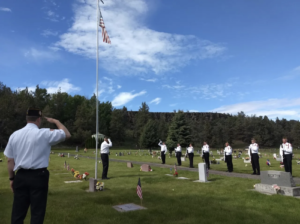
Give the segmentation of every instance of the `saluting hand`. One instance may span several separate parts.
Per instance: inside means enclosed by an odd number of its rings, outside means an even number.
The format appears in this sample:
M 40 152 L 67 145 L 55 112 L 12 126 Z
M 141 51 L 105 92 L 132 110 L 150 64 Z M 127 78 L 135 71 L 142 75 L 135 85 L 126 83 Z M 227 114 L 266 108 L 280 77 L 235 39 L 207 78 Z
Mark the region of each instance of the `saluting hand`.
M 46 120 L 50 123 L 55 123 L 56 121 L 56 119 L 45 117 Z

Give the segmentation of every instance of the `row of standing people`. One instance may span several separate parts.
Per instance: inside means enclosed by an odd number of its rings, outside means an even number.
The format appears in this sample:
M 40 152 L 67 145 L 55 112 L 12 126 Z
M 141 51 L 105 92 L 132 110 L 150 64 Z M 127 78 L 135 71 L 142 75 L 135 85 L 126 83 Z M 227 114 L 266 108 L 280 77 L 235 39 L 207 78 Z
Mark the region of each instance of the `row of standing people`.
M 286 172 L 290 172 L 292 175 L 292 155 L 293 151 L 292 144 L 288 143 L 286 137 L 283 137 L 282 142 L 280 146 L 279 153 L 281 156 L 284 166 Z M 259 156 L 258 152 L 259 150 L 259 146 L 254 138 L 253 138 L 248 148 L 248 154 L 250 158 L 252 166 L 253 171 L 252 175 L 260 175 L 260 171 Z M 233 172 L 232 154 L 233 152 L 232 147 L 226 141 L 224 151 L 224 160 L 227 165 L 227 172 Z M 210 163 L 209 156 L 210 158 L 209 145 L 204 141 L 202 149 L 202 157 L 205 161 L 207 169 L 210 169 Z M 160 141 L 158 145 L 161 147 L 161 152 L 162 164 L 165 164 L 165 158 L 167 151 L 167 147 L 164 142 Z M 193 168 L 194 149 L 191 143 L 187 149 L 187 153 L 190 161 L 190 168 Z M 176 156 L 178 165 L 181 166 L 182 149 L 179 143 L 175 149 Z

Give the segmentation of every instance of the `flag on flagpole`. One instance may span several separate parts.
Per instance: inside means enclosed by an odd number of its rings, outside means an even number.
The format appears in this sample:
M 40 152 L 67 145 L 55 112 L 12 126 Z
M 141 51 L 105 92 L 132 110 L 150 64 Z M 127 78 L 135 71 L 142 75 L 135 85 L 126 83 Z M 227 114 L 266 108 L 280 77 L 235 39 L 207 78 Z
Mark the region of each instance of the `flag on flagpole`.
M 142 191 L 140 178 L 139 178 L 137 186 L 137 194 L 141 200 L 142 199 L 143 199 L 142 195 Z
M 100 10 L 100 20 L 99 25 L 102 29 L 102 38 L 104 43 L 112 44 L 111 43 L 111 42 L 107 32 L 105 28 L 105 26 L 101 12 Z

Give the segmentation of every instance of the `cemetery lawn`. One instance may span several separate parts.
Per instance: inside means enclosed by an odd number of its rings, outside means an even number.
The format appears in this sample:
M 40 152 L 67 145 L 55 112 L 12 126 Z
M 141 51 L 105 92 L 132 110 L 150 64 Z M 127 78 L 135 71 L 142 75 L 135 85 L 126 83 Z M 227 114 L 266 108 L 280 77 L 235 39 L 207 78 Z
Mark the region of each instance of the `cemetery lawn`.
M 111 162 L 108 175 L 111 179 L 105 181 L 105 192 L 87 193 L 88 180 L 81 183 L 65 184 L 64 181 L 75 180 L 69 171 L 63 168 L 64 161 L 70 164 L 70 168 L 83 172 L 90 172 L 90 177 L 94 177 L 94 160 L 81 158 L 77 160 L 66 157 L 62 158 L 52 153 L 49 167 L 50 175 L 48 203 L 46 215 L 44 223 L 59 224 L 63 223 L 78 224 L 92 223 L 113 224 L 126 223 L 124 224 L 159 223 L 163 224 L 172 223 L 184 224 L 191 223 L 212 223 L 216 224 L 249 223 L 298 223 L 299 199 L 277 195 L 267 196 L 251 190 L 258 180 L 211 175 L 209 177 L 210 183 L 194 183 L 193 181 L 198 179 L 198 172 L 179 171 L 179 176 L 190 178 L 189 180 L 180 180 L 164 175 L 170 173 L 169 168 L 159 168 L 153 167 L 153 172 L 140 172 L 138 165 L 128 169 L 125 163 Z M 5 159 L 0 165 L 0 224 L 6 224 L 10 223 L 13 195 L 10 191 Z M 139 176 L 140 177 L 144 197 L 143 204 L 148 210 L 120 213 L 111 207 L 115 205 L 130 203 L 141 204 L 136 192 L 136 188 Z M 100 177 L 103 164 L 99 164 L 98 173 Z M 29 223 L 30 217 L 29 211 L 25 223 Z M 167 158 L 168 163 L 171 164 L 171 160 Z
M 136 155 L 137 150 L 119 149 L 110 150 L 111 154 L 109 158 L 112 159 L 124 160 L 135 161 L 148 162 L 161 164 L 162 161 L 149 155 L 148 150 L 141 150 L 141 153 Z M 267 149 L 260 151 L 263 156 L 264 157 L 259 159 L 261 171 L 269 170 L 273 170 L 284 171 L 284 168 L 280 168 L 280 162 L 276 161 L 273 157 L 273 153 L 278 153 L 278 149 Z M 245 164 L 243 158 L 233 159 L 233 172 L 250 174 L 253 173 L 251 163 Z M 293 177 L 300 177 L 300 165 L 297 165 L 297 162 L 300 157 L 300 151 L 294 149 L 294 158 L 292 161 Z M 72 150 L 64 149 L 55 149 L 53 150 L 55 153 L 62 152 L 69 152 L 70 154 L 78 154 L 78 155 L 94 157 L 96 155 L 93 153 L 94 149 L 90 149 L 85 154 L 81 148 L 78 153 L 73 149 Z M 211 169 L 221 171 L 227 171 L 227 164 L 223 161 L 221 161 L 220 164 L 211 164 Z M 177 158 L 173 155 L 170 159 L 168 155 L 166 157 L 166 164 L 173 165 L 177 162 Z M 195 152 L 194 161 L 194 167 L 197 167 L 197 163 L 202 163 L 203 161 L 200 155 Z M 182 162 L 182 167 L 189 167 L 189 160 L 187 157 L 186 161 Z M 212 149 L 214 157 L 219 160 L 220 156 L 216 154 L 216 149 Z M 271 163 L 271 167 L 266 165 L 266 160 L 269 159 Z M 124 156 L 117 156 L 114 154 L 124 152 Z M 249 157 L 245 155 L 246 151 L 243 151 L 242 157 Z M 127 152 L 131 151 L 131 155 L 126 155 L 125 151 Z M 209 158 L 212 160 L 212 157 Z M 182 152 L 185 153 L 185 151 Z

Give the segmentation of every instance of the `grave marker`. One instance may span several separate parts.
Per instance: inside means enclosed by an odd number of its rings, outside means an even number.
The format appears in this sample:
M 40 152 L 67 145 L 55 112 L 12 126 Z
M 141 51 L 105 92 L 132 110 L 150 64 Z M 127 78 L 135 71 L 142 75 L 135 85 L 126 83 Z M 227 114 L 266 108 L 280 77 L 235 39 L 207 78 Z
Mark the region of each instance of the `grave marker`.
M 141 167 L 141 171 L 148 172 L 150 172 L 148 171 L 152 168 L 147 164 L 143 164 Z
M 204 163 L 200 163 L 198 164 L 199 180 L 193 182 L 199 182 L 206 183 L 210 181 L 207 180 L 208 176 L 208 171 L 206 167 L 206 164 Z
M 132 168 L 133 166 L 134 165 L 130 162 L 127 162 L 127 166 L 128 168 Z

